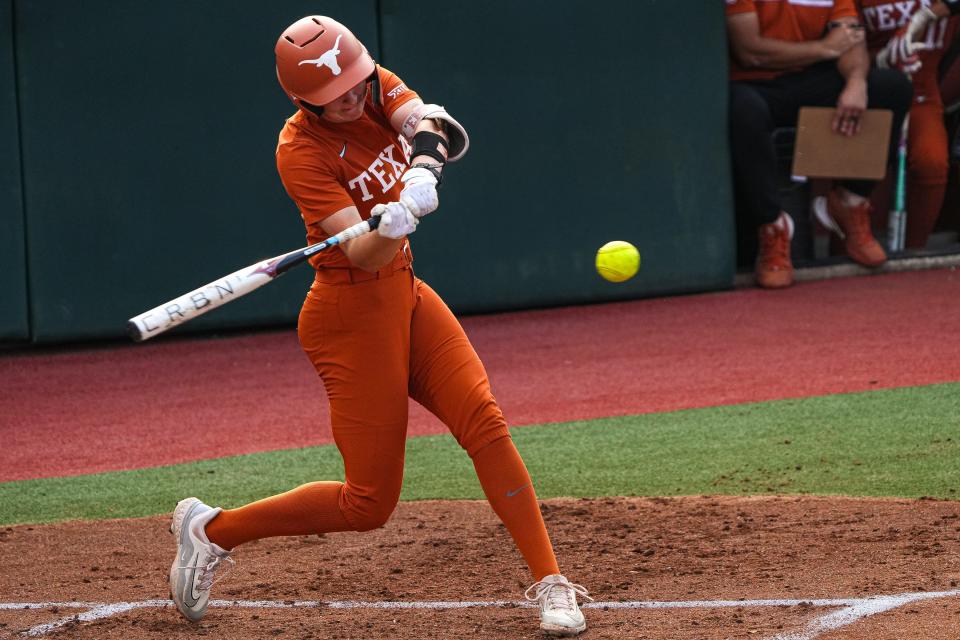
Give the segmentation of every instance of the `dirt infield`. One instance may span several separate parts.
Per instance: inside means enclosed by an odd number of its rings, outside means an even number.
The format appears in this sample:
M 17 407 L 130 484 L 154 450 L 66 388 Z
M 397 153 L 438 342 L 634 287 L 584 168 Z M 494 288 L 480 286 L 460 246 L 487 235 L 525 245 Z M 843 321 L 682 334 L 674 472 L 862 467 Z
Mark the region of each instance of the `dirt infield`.
M 960 637 L 960 502 L 804 497 L 688 497 L 545 501 L 543 509 L 565 573 L 593 593 L 586 638 L 669 640 L 934 640 Z M 375 532 L 265 540 L 243 546 L 236 554 L 238 565 L 214 590 L 215 601 L 202 625 L 186 623 L 169 604 L 166 577 L 173 550 L 167 517 L 0 528 L 0 636 L 130 640 L 192 638 L 539 638 L 535 612 L 521 604 L 529 578 L 510 539 L 485 502 L 403 502 L 388 526 Z M 514 425 L 959 380 L 958 342 L 941 339 L 955 333 L 960 275 L 951 271 L 806 284 L 775 295 L 757 290 L 475 318 L 465 323 L 486 364 L 497 395 Z M 15 355 L 0 360 L 0 377 L 7 383 L 0 479 L 11 480 L 132 468 L 329 441 L 324 400 L 291 331 L 201 341 L 186 340 L 132 347 Z M 186 457 L 176 432 L 200 422 L 208 427 Z M 433 433 L 437 424 L 422 411 L 411 414 L 411 434 Z M 613 367 L 634 373 L 612 390 L 603 370 Z M 791 354 L 791 376 L 780 375 L 785 354 Z
M 565 573 L 588 587 L 598 603 L 588 610 L 588 638 L 837 640 L 953 638 L 960 624 L 960 506 L 957 502 L 803 497 L 710 497 L 552 500 L 542 504 Z M 263 540 L 237 549 L 237 565 L 213 591 L 218 602 L 198 627 L 186 622 L 169 606 L 166 578 L 173 547 L 166 518 L 19 526 L 1 530 L 0 635 L 138 640 L 149 638 L 538 638 L 535 611 L 517 605 L 529 579 L 508 536 L 485 502 L 402 502 L 390 524 L 376 532 Z

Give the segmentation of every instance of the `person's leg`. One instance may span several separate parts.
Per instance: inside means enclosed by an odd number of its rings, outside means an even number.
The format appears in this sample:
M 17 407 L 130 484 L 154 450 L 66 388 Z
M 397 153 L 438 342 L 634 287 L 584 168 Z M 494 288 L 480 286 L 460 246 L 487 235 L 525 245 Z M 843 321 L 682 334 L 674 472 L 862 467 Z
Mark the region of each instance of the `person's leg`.
M 889 145 L 887 151 L 888 166 L 895 166 L 900 132 L 905 118 L 910 109 L 913 95 L 913 87 L 908 77 L 894 69 L 881 69 L 873 68 L 868 75 L 868 109 L 886 109 L 892 111 L 893 115 Z M 845 180 L 842 186 L 859 197 L 868 198 L 876 185 L 876 181 L 862 180 Z
M 778 126 L 795 126 L 801 107 L 836 107 L 839 97 L 845 86 L 845 80 L 832 62 L 814 65 L 798 73 L 781 76 L 770 83 L 765 93 L 770 105 L 771 117 Z M 896 156 L 897 139 L 896 135 L 909 108 L 912 91 L 909 79 L 901 72 L 891 69 L 872 69 L 868 75 L 868 109 L 890 109 L 893 113 L 892 135 L 888 151 L 888 161 L 892 163 Z M 860 196 L 867 197 L 875 184 L 871 181 L 844 181 L 843 186 Z
M 542 517 L 534 488 L 526 467 L 511 437 L 507 435 L 481 448 L 472 455 L 475 470 L 486 497 L 494 511 L 509 531 L 526 562 L 535 580 L 540 580 L 546 576 L 561 573 Z
M 905 246 L 911 249 L 923 249 L 939 217 L 945 196 L 949 167 L 947 134 L 943 119 L 943 104 L 932 95 L 928 100 L 913 105 L 910 112 L 908 151 L 907 211 Z
M 330 403 L 331 422 L 334 439 L 344 460 L 346 482 L 314 482 L 236 509 L 225 510 L 206 526 L 210 541 L 228 550 L 246 541 L 274 536 L 314 534 L 348 530 L 365 531 L 384 525 L 399 499 L 402 480 L 407 418 L 407 388 L 409 353 L 409 319 L 413 301 L 410 292 L 410 271 L 402 272 L 386 279 L 345 286 L 315 285 L 301 312 L 298 330 L 302 346 L 325 384 Z
M 413 304 L 411 272 L 407 271 L 392 278 L 345 286 L 314 285 L 304 304 L 298 328 L 301 343 L 324 382 L 330 400 L 332 432 L 344 460 L 346 482 L 314 482 L 236 509 L 212 508 L 194 497 L 181 500 L 174 512 L 171 530 L 177 540 L 177 553 L 169 573 L 171 595 L 179 612 L 196 623 L 205 614 L 216 569 L 226 560 L 232 548 L 247 541 L 274 536 L 316 534 L 334 531 L 374 529 L 386 522 L 398 501 L 402 479 L 408 403 L 409 320 Z
M 586 629 L 586 620 L 577 603 L 577 595 L 590 598 L 582 586 L 571 583 L 560 573 L 529 474 L 509 434 L 505 420 L 492 394 L 485 370 L 463 330 L 451 312 L 430 287 L 417 280 L 417 302 L 411 335 L 411 366 L 410 395 L 443 421 L 473 461 L 479 481 L 490 504 L 509 532 L 536 581 L 524 595 L 539 606 L 540 629 L 552 634 L 575 635 Z
M 735 82 L 730 85 L 729 119 L 731 155 L 738 212 L 747 216 L 752 224 L 746 225 L 757 229 L 757 255 L 755 267 L 755 278 L 758 285 L 765 288 L 781 288 L 793 284 L 793 269 L 790 257 L 790 242 L 793 232 L 793 223 L 788 214 L 782 211 L 779 199 L 776 152 L 772 135 L 777 124 L 772 114 L 767 87 L 761 84 Z
M 729 129 L 732 167 L 737 198 L 755 226 L 775 222 L 781 211 L 778 193 L 776 155 L 772 135 L 776 125 L 765 93 L 760 86 L 750 83 L 734 82 L 730 84 L 729 107 Z
M 824 107 L 835 107 L 845 82 L 837 70 L 835 63 L 821 63 L 809 67 L 799 72 L 782 75 L 766 84 L 763 89 L 770 106 L 771 116 L 777 126 L 796 126 L 800 108 L 805 106 Z
M 456 439 L 472 459 L 482 487 L 492 507 L 509 531 L 535 579 L 560 572 L 529 474 L 510 437 L 505 419 L 490 389 L 488 378 L 481 362 L 459 323 L 437 294 L 427 284 L 417 280 L 417 301 L 411 333 L 411 364 L 410 395 L 447 425 Z
M 869 199 L 878 183 L 874 180 L 844 180 L 828 194 L 826 209 L 820 216 L 821 221 L 843 239 L 846 252 L 851 259 L 865 266 L 874 267 L 883 264 L 887 258 L 886 252 L 873 235 L 871 227 L 871 204 Z M 873 68 L 868 75 L 868 107 L 872 109 L 886 109 L 892 111 L 893 115 L 887 151 L 887 167 L 896 167 L 897 150 L 903 123 L 910 106 L 913 94 L 913 87 L 908 77 L 898 70 Z
M 868 198 L 876 183 L 872 181 L 846 180 L 836 183 L 819 207 L 815 201 L 814 210 L 819 223 L 842 237 L 847 254 L 855 261 L 868 266 L 878 266 L 886 260 L 886 253 L 873 236 L 870 226 L 870 204 Z M 783 76 L 772 83 L 778 99 L 771 104 L 771 110 L 775 121 L 796 121 L 802 106 L 835 107 L 846 82 L 832 62 L 812 66 L 800 73 Z M 909 106 L 912 89 L 908 80 L 898 70 L 871 70 L 868 76 L 868 107 L 890 109 L 895 113 L 888 155 L 892 161 L 896 152 L 897 133 Z
M 800 108 L 806 106 L 835 107 L 845 84 L 845 80 L 832 61 L 811 66 L 801 72 L 782 76 L 770 82 L 764 92 L 770 107 L 771 117 L 777 126 L 794 126 L 798 119 Z M 888 160 L 891 164 L 896 159 L 897 135 L 910 105 L 912 94 L 912 87 L 908 78 L 902 73 L 893 69 L 871 69 L 867 76 L 868 90 L 868 109 L 890 109 L 893 113 L 892 133 L 888 151 Z M 871 181 L 844 181 L 844 186 L 861 196 L 867 197 L 875 184 Z

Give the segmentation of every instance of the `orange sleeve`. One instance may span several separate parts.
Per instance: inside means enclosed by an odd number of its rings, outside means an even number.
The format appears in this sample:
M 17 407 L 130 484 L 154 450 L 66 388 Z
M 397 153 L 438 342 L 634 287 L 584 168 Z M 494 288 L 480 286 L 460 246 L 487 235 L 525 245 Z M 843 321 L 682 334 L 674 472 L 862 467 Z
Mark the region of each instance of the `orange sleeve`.
M 855 17 L 859 19 L 859 13 L 855 5 L 853 0 L 835 0 L 833 9 L 831 13 L 830 20 L 837 20 L 843 18 Z
M 331 154 L 325 153 L 322 147 L 300 143 L 295 140 L 288 143 L 279 145 L 277 153 L 277 165 L 283 186 L 300 211 L 308 230 L 312 227 L 316 227 L 322 220 L 339 211 L 355 204 L 342 183 L 338 168 L 325 160 L 325 156 L 339 157 L 335 151 Z
M 381 87 L 381 96 L 383 108 L 385 115 L 389 119 L 400 106 L 413 99 L 419 98 L 418 94 L 414 91 L 408 88 L 404 82 L 396 75 L 383 67 L 378 66 L 378 71 Z
M 726 10 L 727 16 L 744 13 L 756 13 L 756 8 L 753 0 L 725 0 Z

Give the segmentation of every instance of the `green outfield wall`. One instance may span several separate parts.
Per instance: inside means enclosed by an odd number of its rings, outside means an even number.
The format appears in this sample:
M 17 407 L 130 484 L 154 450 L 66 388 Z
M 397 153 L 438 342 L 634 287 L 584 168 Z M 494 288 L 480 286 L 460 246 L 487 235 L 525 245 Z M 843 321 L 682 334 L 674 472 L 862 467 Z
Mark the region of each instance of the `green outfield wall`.
M 384 60 L 429 101 L 450 106 L 471 133 L 471 150 L 461 163 L 448 167 L 442 200 L 444 211 L 418 231 L 413 243 L 419 270 L 457 310 L 468 312 L 602 301 L 731 287 L 735 260 L 726 140 L 726 46 L 721 3 L 689 4 L 656 1 L 606 2 L 531 0 L 444 4 L 428 12 L 410 13 L 402 0 L 381 2 Z M 620 285 L 599 279 L 594 268 L 595 249 L 613 239 L 629 240 L 640 248 L 643 264 L 637 277 Z M 435 35 L 431 38 L 409 39 L 408 34 L 418 30 Z M 676 24 L 684 24 L 684 37 L 677 37 Z
M 732 206 L 726 144 L 726 57 L 721 5 L 693 6 L 649 0 L 630 2 L 547 1 L 448 3 L 414 11 L 402 0 L 319 2 L 134 1 L 0 0 L 0 8 L 16 18 L 0 59 L 1 77 L 17 73 L 16 95 L 0 95 L 0 140 L 22 143 L 23 195 L 19 194 L 19 155 L 4 144 L 2 206 L 15 214 L 3 217 L 0 338 L 48 343 L 123 336 L 126 318 L 250 263 L 304 245 L 302 221 L 281 187 L 273 159 L 277 134 L 292 109 L 276 82 L 272 51 L 277 35 L 293 20 L 312 13 L 328 13 L 352 27 L 374 56 L 426 99 L 447 106 L 471 133 L 470 154 L 447 170 L 439 210 L 412 237 L 418 273 L 436 287 L 459 314 L 633 298 L 731 287 L 735 266 Z M 177 330 L 183 332 L 293 323 L 312 274 L 306 268 Z M 644 263 L 637 278 L 619 286 L 600 280 L 592 268 L 595 249 L 611 239 L 629 240 L 640 248 Z
M 11 0 L 0 0 L 0 341 L 23 341 L 29 338 L 29 323 L 27 303 L 27 280 L 25 246 L 26 238 L 21 187 L 20 154 L 17 114 L 17 102 L 13 34 L 13 6 Z

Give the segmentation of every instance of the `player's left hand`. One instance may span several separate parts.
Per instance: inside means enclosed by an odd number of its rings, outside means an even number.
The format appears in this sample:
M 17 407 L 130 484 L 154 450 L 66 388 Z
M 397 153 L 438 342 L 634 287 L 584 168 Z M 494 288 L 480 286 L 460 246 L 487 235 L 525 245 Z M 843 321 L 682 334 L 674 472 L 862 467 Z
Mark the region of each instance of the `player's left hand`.
M 380 216 L 380 222 L 377 231 L 382 237 L 393 239 L 400 239 L 411 234 L 415 231 L 419 221 L 402 202 L 393 202 L 385 204 L 377 204 L 371 209 L 371 214 Z
M 832 125 L 833 131 L 849 136 L 856 135 L 860 129 L 860 119 L 867 106 L 867 88 L 866 81 L 860 78 L 848 80 L 838 99 L 837 108 Z
M 404 203 L 413 215 L 419 218 L 437 209 L 439 204 L 437 192 L 437 179 L 429 169 L 422 167 L 414 167 L 407 170 L 401 177 L 404 187 L 400 195 L 400 201 Z

